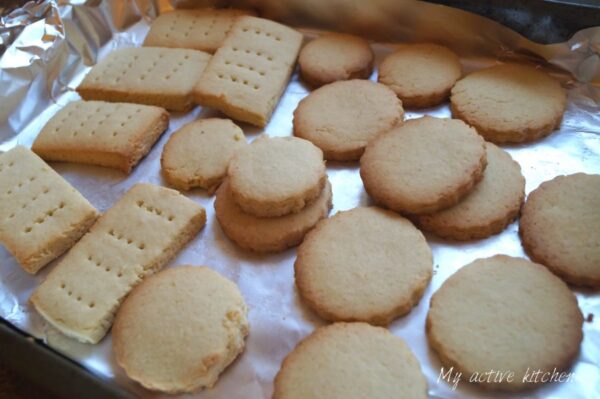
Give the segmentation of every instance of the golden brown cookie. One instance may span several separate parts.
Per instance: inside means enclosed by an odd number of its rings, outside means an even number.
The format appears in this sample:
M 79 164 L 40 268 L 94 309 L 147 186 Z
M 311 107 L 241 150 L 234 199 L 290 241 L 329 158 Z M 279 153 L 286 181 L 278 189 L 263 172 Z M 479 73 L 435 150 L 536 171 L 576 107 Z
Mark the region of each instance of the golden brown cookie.
M 185 125 L 171 136 L 163 149 L 161 160 L 161 167 L 166 180 L 172 186 L 181 190 L 188 190 L 195 187 L 205 188 L 212 194 L 227 174 L 227 168 L 231 159 L 236 151 L 246 146 L 247 142 L 242 130 L 229 119 L 209 118 L 199 120 Z
M 363 153 L 366 146 L 371 140 L 402 122 L 404 113 L 401 102 L 397 98 L 392 90 L 381 84 L 365 80 L 351 80 L 329 84 L 314 91 L 302 100 L 294 112 L 294 135 L 309 140 L 323 150 L 325 159 L 343 161 L 358 160 Z
M 118 364 L 123 368 L 128 376 L 148 389 L 174 393 L 191 392 L 200 388 L 214 386 L 220 374 L 244 350 L 245 338 L 249 331 L 246 305 L 237 286 L 229 280 L 207 267 L 193 266 L 181 266 L 164 271 L 151 277 L 134 289 L 118 311 L 112 332 L 114 353 Z
M 443 283 L 441 287 L 432 297 L 426 325 L 427 337 L 432 348 L 436 351 L 445 367 L 453 367 L 462 373 L 466 382 L 475 374 L 481 376 L 491 371 L 501 372 L 505 379 L 480 380 L 476 381 L 487 388 L 516 391 L 535 387 L 531 374 L 537 370 L 548 377 L 552 372 L 566 370 L 577 355 L 582 338 L 583 317 L 578 307 L 576 298 L 564 283 L 542 266 L 520 258 L 498 255 L 490 258 L 480 259 L 463 267 Z M 507 377 L 512 372 L 512 378 Z
M 413 226 L 411 222 L 396 213 L 375 207 L 363 207 L 337 213 L 334 217 L 323 220 L 308 234 L 299 248 L 295 266 L 295 279 L 300 294 L 309 306 L 325 319 L 337 321 L 362 321 L 374 324 L 387 325 L 395 318 L 409 312 L 419 301 L 432 276 L 432 254 L 421 232 Z
M 486 143 L 487 165 L 482 179 L 466 197 L 454 206 L 431 214 L 417 215 L 414 219 L 420 228 L 432 232 L 440 237 L 458 240 L 468 240 L 482 238 L 499 233 L 517 217 L 524 198 L 525 180 L 521 173 L 519 164 L 513 160 L 507 152 L 490 143 Z
M 398 95 L 405 107 L 423 108 L 437 105 L 449 97 L 451 89 L 462 74 L 462 68 L 459 57 L 447 48 L 436 44 L 411 44 L 403 45 L 384 59 L 380 65 L 378 81 L 388 86 Z
M 535 261 L 545 265 L 553 272 L 567 282 L 571 284 L 600 288 L 600 175 L 577 174 L 560 176 L 541 184 L 537 189 L 530 193 L 524 206 L 520 223 L 520 235 L 527 254 Z
M 275 380 L 273 399 L 330 399 L 337 398 L 352 399 L 375 398 L 427 398 L 427 383 L 417 360 L 403 340 L 393 335 L 386 329 L 362 323 L 336 323 L 318 329 L 299 343 L 297 347 L 285 358 Z
M 332 195 L 331 186 L 328 181 L 318 197 L 300 212 L 272 218 L 259 218 L 243 212 L 234 200 L 230 190 L 229 182 L 226 180 L 217 191 L 214 205 L 216 217 L 225 234 L 242 248 L 258 252 L 278 252 L 297 245 L 301 242 L 307 232 L 320 220 L 327 216 L 332 206 Z
M 482 178 L 486 163 L 485 143 L 475 130 L 459 120 L 427 117 L 409 120 L 402 125 L 376 138 L 368 145 L 360 162 L 360 173 L 367 192 L 377 202 L 395 211 L 412 214 L 431 213 L 454 205 L 471 192 L 475 185 Z
M 304 46 L 300 52 L 298 61 L 300 68 L 300 73 L 303 80 L 313 87 L 317 87 L 340 80 L 359 79 L 365 79 L 369 77 L 373 68 L 374 54 L 368 42 L 362 38 L 347 34 L 329 33 L 313 40 Z
M 463 120 L 475 128 L 486 140 L 498 143 L 531 141 L 547 135 L 559 127 L 566 105 L 566 93 L 558 82 L 541 70 L 528 66 L 513 64 L 503 64 L 471 73 L 456 84 L 452 90 L 451 105 L 453 116 Z
M 292 213 L 297 213 L 317 198 L 322 191 L 326 181 L 325 167 L 322 151 L 308 141 L 293 137 L 274 137 L 262 136 L 235 154 L 229 163 L 228 172 L 230 190 L 234 200 L 245 213 L 259 217 L 277 217 Z

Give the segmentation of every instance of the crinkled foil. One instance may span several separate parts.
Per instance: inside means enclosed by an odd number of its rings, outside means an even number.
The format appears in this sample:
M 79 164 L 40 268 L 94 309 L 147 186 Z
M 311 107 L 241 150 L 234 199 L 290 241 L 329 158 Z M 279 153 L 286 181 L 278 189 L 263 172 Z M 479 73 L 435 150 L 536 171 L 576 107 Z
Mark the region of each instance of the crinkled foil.
M 600 173 L 600 27 L 582 30 L 566 43 L 542 46 L 532 42 L 490 20 L 446 7 L 412 1 L 379 0 L 371 2 L 339 0 L 329 2 L 298 0 L 240 0 L 232 3 L 257 9 L 262 14 L 296 26 L 354 32 L 383 43 L 407 41 L 434 41 L 452 47 L 463 59 L 467 71 L 501 61 L 514 59 L 541 63 L 569 89 L 569 103 L 560 131 L 536 143 L 503 147 L 521 164 L 528 192 L 557 175 L 577 172 Z M 44 124 L 65 104 L 78 98 L 74 90 L 92 65 L 115 48 L 140 45 L 154 16 L 173 7 L 167 0 L 32 2 L 0 19 L 0 96 L 0 150 L 7 150 L 18 144 L 29 146 Z M 214 217 L 213 199 L 200 189 L 187 194 L 206 208 L 209 217 L 205 229 L 168 265 L 192 264 L 209 266 L 237 282 L 249 306 L 251 329 L 244 354 L 224 373 L 215 388 L 187 396 L 201 398 L 270 398 L 273 379 L 285 355 L 304 337 L 322 323 L 301 301 L 294 286 L 293 265 L 296 250 L 262 256 L 242 251 L 225 237 Z M 430 397 L 449 398 L 499 397 L 497 393 L 487 392 L 463 382 L 454 392 L 449 384 L 438 380 L 441 365 L 436 355 L 428 348 L 424 331 L 429 299 L 449 275 L 472 260 L 500 253 L 515 256 L 525 256 L 517 234 L 518 224 L 513 222 L 503 233 L 483 240 L 457 243 L 426 236 L 434 254 L 435 274 L 419 305 L 408 315 L 393 322 L 389 329 L 406 341 L 420 361 L 428 381 Z M 40 337 L 92 372 L 142 397 L 163 397 L 142 388 L 128 379 L 112 357 L 110 334 L 97 346 L 75 343 L 48 327 L 26 300 L 54 265 L 49 265 L 36 277 L 26 274 L 6 251 L 0 247 L 0 316 L 36 337 Z M 103 212 L 137 181 L 164 184 L 159 168 L 160 153 L 168 137 L 183 124 L 213 113 L 198 107 L 188 114 L 172 114 L 171 126 L 131 175 L 99 167 L 56 163 L 51 165 Z M 570 382 L 549 384 L 533 391 L 501 397 L 564 398 L 597 398 L 600 391 L 600 293 L 575 289 L 583 316 L 595 315 L 592 321 L 586 321 L 580 354 L 571 370 L 574 374 Z M 370 204 L 358 174 L 358 164 L 328 163 L 328 172 L 333 187 L 335 212 Z M 292 134 L 292 111 L 308 92 L 295 73 L 265 132 L 273 136 L 287 136 Z M 427 114 L 443 117 L 450 116 L 449 106 L 445 105 L 420 112 L 407 112 L 408 119 Z M 379 60 L 394 47 L 390 44 L 373 44 Z M 250 141 L 261 133 L 258 129 L 242 125 Z M 172 4 L 194 5 L 190 0 L 174 0 Z M 309 38 L 318 33 L 314 30 L 303 30 Z M 222 6 L 228 1 L 211 1 Z M 196 1 L 204 6 L 210 1 Z

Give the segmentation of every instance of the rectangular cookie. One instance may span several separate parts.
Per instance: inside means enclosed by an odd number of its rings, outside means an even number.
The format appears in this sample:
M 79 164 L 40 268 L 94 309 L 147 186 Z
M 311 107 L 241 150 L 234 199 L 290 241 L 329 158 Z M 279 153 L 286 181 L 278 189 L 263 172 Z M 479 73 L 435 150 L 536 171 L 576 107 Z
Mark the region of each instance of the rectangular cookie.
M 25 147 L 18 146 L 0 155 L 0 241 L 28 273 L 35 274 L 44 266 L 62 254 L 83 236 L 99 215 L 98 211 L 76 190 L 72 186 L 35 154 Z
M 193 105 L 193 89 L 211 57 L 208 53 L 196 50 L 149 47 L 141 48 L 127 48 L 115 50 L 93 67 L 76 90 L 84 100 L 99 100 L 113 102 L 130 102 L 157 106 L 176 111 L 189 111 Z
M 112 324 L 115 312 L 131 289 L 149 275 L 159 270 L 189 241 L 199 232 L 206 222 L 206 215 L 203 207 L 174 190 L 150 184 L 138 184 L 132 188 L 92 226 L 89 232 L 76 244 L 50 273 L 47 278 L 32 294 L 31 303 L 46 321 L 66 335 L 87 343 L 96 343 L 100 341 Z
M 253 11 L 233 9 L 198 9 L 194 10 L 177 10 L 159 15 L 152 23 L 143 45 L 145 46 L 194 49 L 214 53 L 221 45 L 237 17 L 244 15 L 254 15 Z
M 132 169 L 150 150 L 155 142 L 168 127 L 169 115 L 165 109 L 153 106 L 122 103 L 111 103 L 99 101 L 76 101 L 68 104 L 53 117 L 43 128 L 32 145 L 32 150 L 47 161 L 62 161 L 97 165 L 119 169 L 126 173 L 130 173 Z
M 303 38 L 299 32 L 280 24 L 264 19 L 248 16 L 243 16 L 238 18 L 223 44 L 213 56 L 196 86 L 194 93 L 194 98 L 198 104 L 215 108 L 235 119 L 263 127 L 267 124 L 284 90 L 295 65 L 296 60 Z

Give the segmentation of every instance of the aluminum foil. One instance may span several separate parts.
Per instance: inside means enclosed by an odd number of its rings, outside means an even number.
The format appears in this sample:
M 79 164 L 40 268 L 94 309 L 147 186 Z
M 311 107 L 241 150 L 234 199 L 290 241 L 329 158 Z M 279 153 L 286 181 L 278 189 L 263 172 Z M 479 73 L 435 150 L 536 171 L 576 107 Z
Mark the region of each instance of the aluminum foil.
M 255 0 L 233 2 L 258 9 L 261 13 L 300 27 L 316 27 L 354 32 L 381 41 L 373 46 L 379 60 L 393 49 L 395 41 L 435 41 L 450 46 L 461 55 L 467 71 L 496 63 L 498 58 L 540 62 L 569 89 L 569 103 L 560 131 L 534 144 L 503 147 L 521 164 L 528 192 L 557 175 L 577 172 L 600 173 L 600 28 L 584 29 L 567 42 L 541 47 L 490 20 L 445 7 L 411 1 L 382 0 L 367 2 L 340 0 L 331 2 Z M 173 7 L 166 0 L 113 1 L 32 2 L 0 19 L 0 96 L 0 150 L 7 150 L 18 144 L 30 146 L 42 126 L 65 104 L 79 98 L 74 90 L 92 65 L 115 48 L 140 45 L 154 16 Z M 273 380 L 286 353 L 323 322 L 302 303 L 294 286 L 293 268 L 295 249 L 272 255 L 258 255 L 242 251 L 225 236 L 214 217 L 213 200 L 204 190 L 193 190 L 187 195 L 207 208 L 208 220 L 206 227 L 167 267 L 183 264 L 209 265 L 238 284 L 248 304 L 251 329 L 244 354 L 224 373 L 215 388 L 182 397 L 209 398 L 270 398 Z M 420 361 L 428 381 L 430 397 L 449 398 L 525 397 L 540 398 L 591 398 L 600 395 L 600 293 L 576 288 L 575 292 L 583 314 L 597 316 L 584 323 L 584 340 L 569 383 L 553 383 L 523 394 L 501 395 L 461 383 L 457 390 L 439 379 L 440 365 L 438 358 L 428 347 L 423 327 L 430 298 L 448 276 L 472 260 L 500 253 L 525 257 L 517 234 L 518 224 L 513 222 L 503 233 L 483 240 L 459 243 L 426 236 L 434 254 L 435 274 L 419 305 L 408 314 L 389 325 L 392 332 L 405 340 Z M 42 339 L 99 377 L 104 378 L 141 397 L 163 397 L 145 390 L 125 376 L 112 357 L 110 334 L 96 346 L 75 343 L 49 327 L 27 303 L 29 296 L 54 265 L 47 266 L 37 277 L 26 274 L 6 251 L 0 247 L 0 316 L 34 336 Z M 186 123 L 215 113 L 199 107 L 187 114 L 172 114 L 170 128 L 129 176 L 107 168 L 57 163 L 51 165 L 99 209 L 105 211 L 137 181 L 165 185 L 159 169 L 160 152 L 171 133 Z M 371 204 L 363 188 L 356 163 L 328 163 L 327 170 L 333 186 L 334 212 Z M 292 135 L 292 111 L 308 91 L 295 73 L 264 133 L 273 136 Z M 428 115 L 450 117 L 449 107 L 445 105 L 419 112 L 407 112 L 408 119 Z M 250 141 L 263 132 L 247 125 L 241 125 Z M 309 39 L 319 33 L 315 30 L 301 29 Z M 178 1 L 188 7 L 191 1 Z

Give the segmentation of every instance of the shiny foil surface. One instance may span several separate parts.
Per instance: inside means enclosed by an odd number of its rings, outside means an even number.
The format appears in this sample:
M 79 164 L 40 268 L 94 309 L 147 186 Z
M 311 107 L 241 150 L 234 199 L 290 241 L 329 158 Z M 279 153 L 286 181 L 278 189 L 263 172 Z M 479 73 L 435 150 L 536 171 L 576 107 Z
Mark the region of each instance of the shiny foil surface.
M 415 1 L 380 0 L 371 2 L 340 0 L 328 2 L 289 0 L 233 0 L 234 5 L 256 8 L 261 14 L 301 28 L 308 39 L 320 33 L 315 28 L 353 32 L 377 41 L 372 44 L 379 61 L 394 48 L 393 42 L 435 41 L 450 47 L 462 57 L 466 72 L 506 60 L 536 62 L 549 71 L 568 89 L 568 107 L 560 130 L 540 141 L 525 145 L 503 146 L 522 167 L 528 193 L 544 181 L 559 175 L 580 172 L 600 174 L 600 27 L 580 31 L 568 42 L 543 46 L 534 43 L 492 21 L 454 9 Z M 79 98 L 74 90 L 93 64 L 115 48 L 141 45 L 153 17 L 176 6 L 207 5 L 209 1 L 124 0 L 98 1 L 31 1 L 22 8 L 0 18 L 0 143 L 3 152 L 19 144 L 29 147 L 45 123 L 64 105 Z M 225 236 L 214 217 L 213 197 L 198 189 L 185 194 L 207 208 L 207 226 L 167 267 L 185 264 L 207 265 L 238 283 L 249 307 L 250 332 L 244 353 L 224 372 L 215 388 L 180 397 L 209 398 L 271 398 L 273 381 L 282 360 L 300 340 L 324 322 L 302 303 L 294 285 L 295 248 L 279 254 L 259 255 L 243 251 Z M 435 353 L 428 348 L 425 333 L 425 319 L 430 298 L 450 274 L 475 259 L 500 254 L 525 257 L 514 222 L 502 233 L 483 240 L 459 243 L 426 236 L 434 256 L 434 277 L 417 307 L 390 325 L 391 332 L 404 339 L 418 358 L 429 383 L 429 396 L 437 398 L 591 398 L 600 395 L 600 293 L 589 290 L 574 289 L 584 316 L 584 338 L 579 355 L 571 370 L 574 374 L 570 382 L 549 384 L 521 394 L 498 394 L 463 383 L 455 390 L 446 382 L 438 380 L 441 365 Z M 48 326 L 27 302 L 32 292 L 57 262 L 49 265 L 36 276 L 26 274 L 4 248 L 0 247 L 0 316 L 26 332 L 43 340 L 93 373 L 141 397 L 159 398 L 167 395 L 149 392 L 127 378 L 112 356 L 110 333 L 97 346 L 73 342 Z M 61 163 L 51 165 L 99 209 L 104 212 L 136 182 L 166 185 L 160 173 L 160 153 L 169 136 L 182 125 L 202 117 L 216 115 L 214 111 L 198 107 L 188 114 L 171 114 L 170 128 L 129 176 L 107 168 Z M 329 162 L 326 168 L 333 187 L 333 213 L 371 204 L 359 176 L 358 164 Z M 295 72 L 264 134 L 272 136 L 292 135 L 292 112 L 308 91 Z M 418 112 L 406 111 L 407 119 L 427 114 L 440 117 L 450 117 L 448 104 Z M 241 123 L 249 141 L 259 136 L 264 131 Z

